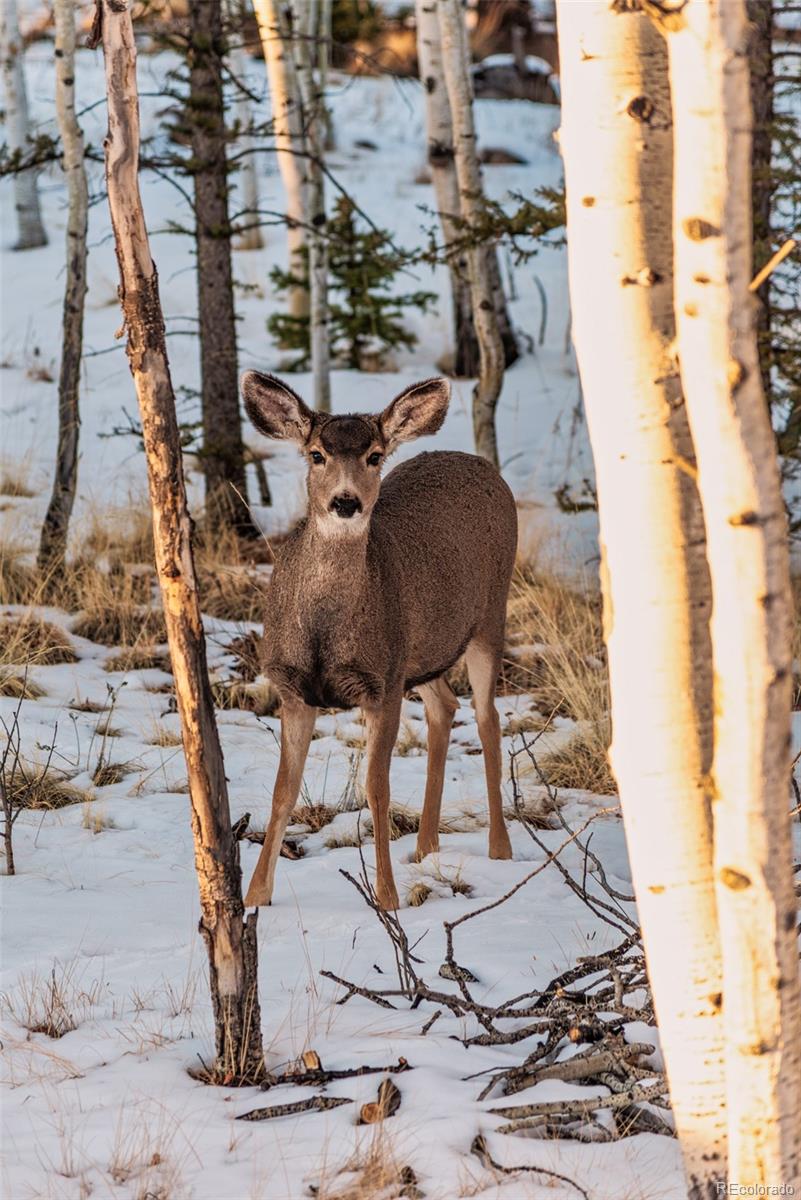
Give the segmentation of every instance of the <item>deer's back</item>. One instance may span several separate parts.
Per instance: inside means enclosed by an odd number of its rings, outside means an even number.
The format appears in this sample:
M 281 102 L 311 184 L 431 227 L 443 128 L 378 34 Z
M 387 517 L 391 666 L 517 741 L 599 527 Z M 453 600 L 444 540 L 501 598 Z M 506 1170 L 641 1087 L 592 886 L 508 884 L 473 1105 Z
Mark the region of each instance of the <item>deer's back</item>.
M 398 588 L 406 635 L 407 683 L 421 682 L 445 671 L 459 658 L 469 640 L 479 631 L 501 639 L 517 540 L 517 513 L 512 493 L 498 472 L 482 458 L 458 452 L 429 452 L 420 454 L 394 468 L 385 479 L 372 516 L 370 539 L 386 585 Z

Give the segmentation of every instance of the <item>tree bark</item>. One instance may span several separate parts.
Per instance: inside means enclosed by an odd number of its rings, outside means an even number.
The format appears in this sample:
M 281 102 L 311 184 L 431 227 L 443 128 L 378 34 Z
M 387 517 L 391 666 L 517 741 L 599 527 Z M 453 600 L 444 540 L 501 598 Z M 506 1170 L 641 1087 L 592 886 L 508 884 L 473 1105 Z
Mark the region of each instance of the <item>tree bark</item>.
M 24 160 L 31 149 L 29 112 L 24 67 L 24 45 L 19 28 L 16 0 L 0 0 L 0 54 L 6 101 L 5 117 L 8 145 L 12 154 Z M 18 234 L 14 249 L 21 250 L 39 247 L 48 243 L 41 216 L 36 169 L 14 172 L 14 192 Z
M 706 779 L 711 757 L 711 648 L 708 629 L 710 593 L 701 510 L 693 479 L 692 446 L 673 347 L 671 203 L 672 128 L 664 42 L 643 12 L 609 5 L 607 0 L 560 0 L 557 7 L 562 89 L 561 141 L 566 177 L 569 280 L 573 330 L 598 484 L 605 636 L 608 648 L 613 734 L 610 758 L 620 790 L 631 867 L 660 1033 L 690 1196 L 712 1200 L 726 1170 L 725 1090 L 721 1009 L 722 973 L 714 888 L 711 804 Z
M 231 230 L 228 208 L 228 175 L 222 70 L 224 58 L 221 0 L 198 0 L 190 5 L 188 118 L 191 131 L 197 261 L 197 275 L 201 370 L 201 402 L 203 433 L 202 461 L 205 483 L 207 520 L 213 530 L 229 526 L 244 536 L 259 536 L 248 510 L 246 470 L 239 403 L 236 332 L 231 253 Z
M 272 106 L 274 134 L 278 164 L 285 190 L 289 260 L 289 271 L 297 279 L 306 279 L 308 266 L 305 259 L 306 233 L 308 222 L 308 201 L 304 182 L 302 108 L 296 71 L 286 24 L 280 11 L 279 0 L 254 0 L 254 7 L 265 58 Z M 297 318 L 309 317 L 310 301 L 308 288 L 299 284 L 289 290 L 290 315 Z
M 675 142 L 674 195 L 675 310 L 682 381 L 698 464 L 698 484 L 705 517 L 713 598 L 711 625 L 715 678 L 715 750 L 712 773 L 716 889 L 723 955 L 729 1161 L 729 1177 L 742 1187 L 777 1183 L 801 1188 L 801 1004 L 788 804 L 792 669 L 789 555 L 775 444 L 760 379 L 755 328 L 755 304 L 747 288 L 752 277 L 751 142 L 746 10 L 743 0 L 689 0 L 680 11 L 661 18 L 669 55 Z
M 772 44 L 774 9 L 773 0 L 747 0 L 747 13 L 751 27 L 749 50 L 753 130 L 752 143 L 752 204 L 755 271 L 761 269 L 769 260 L 773 252 L 771 229 L 771 216 L 774 184 L 772 150 L 773 124 L 773 61 Z M 771 284 L 769 276 L 756 291 L 760 306 L 757 311 L 757 337 L 763 390 L 769 403 L 771 394 Z
M 224 767 L 208 679 L 204 635 L 194 569 L 180 442 L 155 265 L 152 261 L 138 184 L 139 122 L 135 44 L 129 6 L 120 0 L 98 0 L 93 41 L 102 39 L 108 101 L 108 131 L 105 141 L 107 189 L 120 275 L 120 292 L 127 336 L 127 352 L 139 402 L 153 516 L 156 563 L 162 596 L 188 776 L 201 911 L 200 931 L 207 945 L 216 1033 L 215 1079 L 224 1082 L 258 1079 L 264 1073 L 257 980 L 257 912 L 244 919 L 237 848 L 232 836 Z
M 293 5 L 298 84 L 302 103 L 302 124 L 306 153 L 306 182 L 310 231 L 308 241 L 310 301 L 310 344 L 315 408 L 320 411 L 331 412 L 330 355 L 328 304 L 328 250 L 323 163 L 325 143 L 325 54 L 321 52 L 319 26 L 322 15 L 317 0 L 294 0 Z M 317 51 L 317 63 L 315 68 L 313 46 Z
M 263 248 L 264 240 L 259 220 L 260 201 L 258 177 L 252 137 L 250 130 L 252 126 L 252 108 L 249 96 L 237 84 L 246 80 L 247 56 L 240 45 L 235 44 L 228 47 L 229 67 L 237 88 L 235 105 L 236 117 L 239 128 L 237 143 L 239 162 L 238 178 L 241 207 L 238 217 L 243 224 L 234 244 L 237 250 L 257 250 Z M 240 35 L 244 24 L 244 6 L 230 0 L 226 7 L 226 15 L 235 38 Z
M 38 565 L 43 572 L 50 572 L 66 558 L 69 526 L 77 485 L 80 414 L 79 396 L 85 296 L 87 288 L 87 248 L 88 188 L 84 162 L 83 134 L 75 113 L 75 0 L 54 0 L 55 36 L 56 113 L 63 151 L 63 167 L 67 181 L 68 205 L 66 240 L 66 276 L 62 321 L 62 346 L 58 398 L 58 443 L 54 483 L 40 538 Z
M 467 35 L 460 0 L 437 0 L 441 39 L 443 71 L 453 123 L 455 165 L 458 184 L 461 216 L 468 225 L 478 220 L 483 192 L 480 168 L 477 155 L 470 80 Z M 495 248 L 475 245 L 467 253 L 471 301 L 480 354 L 479 375 L 473 397 L 473 427 L 476 452 L 499 466 L 495 420 L 495 414 L 503 383 L 504 365 L 504 350 L 497 317 L 489 259 Z

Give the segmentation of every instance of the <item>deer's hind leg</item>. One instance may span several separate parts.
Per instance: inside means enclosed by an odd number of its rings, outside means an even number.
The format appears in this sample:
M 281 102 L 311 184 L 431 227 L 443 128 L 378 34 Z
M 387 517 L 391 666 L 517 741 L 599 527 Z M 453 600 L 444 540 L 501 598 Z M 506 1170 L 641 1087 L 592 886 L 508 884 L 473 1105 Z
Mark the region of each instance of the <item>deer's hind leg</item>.
M 281 747 L 279 765 L 273 793 L 271 816 L 260 855 L 245 898 L 246 907 L 270 904 L 273 890 L 276 865 L 279 856 L 284 833 L 298 797 L 302 781 L 303 772 L 314 727 L 317 709 L 306 705 L 300 700 L 283 698 L 281 713 Z
M 502 771 L 502 755 L 500 719 L 494 702 L 503 649 L 475 637 L 468 645 L 464 657 L 473 696 L 473 702 L 484 759 L 489 809 L 489 857 L 495 859 L 512 859 L 512 849 L 503 814 L 501 787 Z
M 423 809 L 414 859 L 419 862 L 428 854 L 437 852 L 439 848 L 439 821 L 448 747 L 454 716 L 460 705 L 444 676 L 416 688 L 424 703 L 428 731 L 427 770 Z

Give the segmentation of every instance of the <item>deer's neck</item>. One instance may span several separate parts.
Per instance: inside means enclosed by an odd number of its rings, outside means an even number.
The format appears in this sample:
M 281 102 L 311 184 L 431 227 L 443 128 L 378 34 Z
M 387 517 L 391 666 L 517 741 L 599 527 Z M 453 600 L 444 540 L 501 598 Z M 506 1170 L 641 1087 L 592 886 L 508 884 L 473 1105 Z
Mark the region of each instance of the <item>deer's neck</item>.
M 367 583 L 367 555 L 369 524 L 365 524 L 364 529 L 359 531 L 330 532 L 327 528 L 320 528 L 311 519 L 306 528 L 304 538 L 307 560 L 315 577 L 319 590 L 330 595 L 341 589 L 342 593 L 352 597 L 360 593 Z M 333 518 L 341 524 L 341 518 Z

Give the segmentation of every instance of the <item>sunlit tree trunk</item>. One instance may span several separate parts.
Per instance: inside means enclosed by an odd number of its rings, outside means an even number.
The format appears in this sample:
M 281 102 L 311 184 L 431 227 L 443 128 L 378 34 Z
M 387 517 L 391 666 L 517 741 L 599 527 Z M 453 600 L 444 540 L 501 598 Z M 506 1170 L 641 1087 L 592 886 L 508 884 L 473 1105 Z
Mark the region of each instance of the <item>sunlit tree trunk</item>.
M 305 184 L 306 171 L 303 159 L 304 143 L 300 92 L 291 45 L 290 31 L 280 9 L 279 0 L 253 0 L 267 69 L 273 116 L 274 135 L 278 164 L 285 190 L 289 260 L 289 271 L 298 280 L 305 279 L 307 270 L 304 253 L 308 220 L 308 203 Z M 289 292 L 290 315 L 297 318 L 309 316 L 309 292 L 307 287 L 297 283 Z
M 672 345 L 674 337 L 671 217 L 672 132 L 665 43 L 644 13 L 598 0 L 561 0 L 557 7 L 562 87 L 562 146 L 566 180 L 569 278 L 573 331 L 598 485 L 605 636 L 608 648 L 613 732 L 610 760 L 619 786 L 634 885 L 673 1106 L 691 1200 L 712 1200 L 726 1176 L 726 1131 L 722 1017 L 722 974 L 713 873 L 712 816 L 707 781 L 712 745 L 712 681 L 709 631 L 710 593 L 701 510 L 694 482 L 693 452 Z
M 58 393 L 58 443 L 53 489 L 41 532 L 38 562 L 43 572 L 50 572 L 66 558 L 69 526 L 77 485 L 79 431 L 79 396 L 85 297 L 87 286 L 87 243 L 88 189 L 84 161 L 84 140 L 75 112 L 75 0 L 56 0 L 54 7 L 55 29 L 55 86 L 56 112 L 63 153 L 63 163 L 68 195 L 65 286 L 62 316 L 62 346 Z
M 789 556 L 775 445 L 761 384 L 755 329 L 755 303 L 747 288 L 752 276 L 751 141 L 745 0 L 689 0 L 679 11 L 662 18 L 669 54 L 675 140 L 674 196 L 675 306 L 682 381 L 698 464 L 698 485 L 705 516 L 713 595 L 712 634 L 715 677 L 715 751 L 713 767 L 716 884 L 723 962 L 730 1179 L 742 1187 L 780 1183 L 801 1189 L 801 1006 L 788 803 L 792 667 Z
M 325 150 L 325 74 L 326 52 L 320 41 L 320 25 L 322 14 L 318 0 L 294 0 L 294 29 L 298 32 L 295 41 L 298 79 L 302 103 L 302 120 L 305 146 L 307 153 L 305 160 L 310 231 L 308 238 L 310 309 L 310 344 L 315 408 L 328 413 L 331 407 L 330 360 L 328 306 L 328 249 L 323 162 Z
M 260 198 L 256 158 L 253 152 L 253 140 L 250 131 L 252 124 L 252 111 L 251 100 L 240 84 L 246 86 L 248 57 L 242 48 L 245 6 L 235 0 L 228 0 L 226 11 L 229 27 L 228 63 L 236 91 L 235 110 L 239 130 L 236 142 L 236 151 L 238 159 L 238 174 L 241 229 L 234 244 L 237 250 L 255 250 L 263 248 L 264 240 L 259 220 Z
M 191 131 L 200 347 L 203 442 L 201 459 L 205 482 L 206 516 L 212 528 L 231 527 L 244 536 L 258 536 L 247 505 L 247 482 L 239 403 L 236 333 L 228 194 L 229 188 L 222 70 L 224 58 L 221 0 L 194 0 L 189 9 L 190 23 L 188 50 L 189 74 L 188 121 Z
M 103 40 L 108 104 L 108 132 L 105 142 L 107 189 L 120 275 L 120 294 L 127 335 L 127 352 L 139 402 L 153 515 L 156 562 L 166 623 L 188 778 L 201 911 L 200 931 L 207 945 L 216 1032 L 216 1059 L 212 1073 L 217 1082 L 256 1081 L 263 1073 L 257 970 L 256 911 L 245 921 L 237 849 L 232 835 L 225 774 L 208 677 L 204 636 L 195 576 L 175 401 L 165 347 L 165 333 L 155 267 L 151 257 L 138 183 L 139 123 L 135 44 L 130 10 L 125 0 L 99 0 L 93 38 Z
M 0 55 L 5 93 L 5 119 L 9 151 L 23 161 L 31 150 L 29 112 L 24 67 L 24 46 L 19 27 L 16 0 L 0 0 Z M 32 168 L 14 173 L 14 191 L 18 236 L 14 249 L 22 250 L 41 246 L 48 243 L 41 216 L 36 171 Z
M 480 216 L 483 188 L 476 146 L 466 29 L 460 0 L 437 0 L 440 26 L 443 70 L 453 124 L 454 149 L 461 215 L 468 224 L 475 224 Z M 479 374 L 473 397 L 473 427 L 476 452 L 495 464 L 499 464 L 495 418 L 495 414 L 503 383 L 504 352 L 495 305 L 489 259 L 494 250 L 485 246 L 473 246 L 468 249 L 468 268 L 473 315 L 480 353 Z

